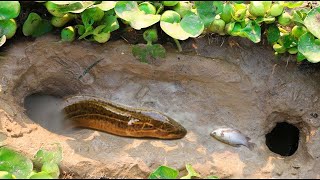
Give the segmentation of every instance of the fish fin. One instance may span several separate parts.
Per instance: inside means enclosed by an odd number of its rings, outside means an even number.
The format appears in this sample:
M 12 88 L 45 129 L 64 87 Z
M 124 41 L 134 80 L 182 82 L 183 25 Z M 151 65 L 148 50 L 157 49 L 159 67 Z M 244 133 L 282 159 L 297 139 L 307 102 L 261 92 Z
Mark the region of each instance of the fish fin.
M 256 146 L 256 144 L 254 143 L 248 142 L 248 146 L 247 144 L 248 149 L 250 149 L 252 151 Z

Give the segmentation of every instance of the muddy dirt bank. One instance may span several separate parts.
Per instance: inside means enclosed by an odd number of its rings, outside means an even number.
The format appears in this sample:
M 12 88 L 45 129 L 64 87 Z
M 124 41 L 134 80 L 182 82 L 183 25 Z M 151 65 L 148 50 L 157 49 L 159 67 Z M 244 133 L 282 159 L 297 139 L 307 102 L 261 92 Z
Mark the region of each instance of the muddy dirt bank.
M 18 150 L 31 157 L 42 145 L 58 142 L 62 145 L 64 158 L 61 167 L 64 172 L 78 178 L 99 178 L 103 177 L 116 178 L 145 178 L 160 165 L 167 165 L 184 171 L 185 164 L 190 163 L 202 176 L 215 175 L 221 178 L 320 178 L 319 165 L 319 129 L 320 123 L 319 119 L 320 73 L 318 65 L 297 65 L 288 57 L 277 59 L 268 45 L 256 45 L 246 40 L 231 38 L 226 39 L 207 37 L 189 41 L 183 44 L 184 53 L 176 53 L 174 47 L 167 46 L 167 57 L 156 64 L 142 64 L 131 55 L 131 46 L 122 41 L 111 42 L 101 45 L 85 42 L 63 43 L 59 42 L 59 37 L 45 36 L 33 41 L 16 42 L 6 48 L 5 56 L 0 59 L 0 132 L 8 137 L 3 143 Z M 127 106 L 148 108 L 163 112 L 184 126 L 188 132 L 185 138 L 178 140 L 158 140 L 126 138 L 92 130 L 84 129 L 69 133 L 60 133 L 50 128 L 50 116 L 36 123 L 29 118 L 24 107 L 25 98 L 35 93 L 63 97 L 78 94 L 90 94 Z M 269 150 L 265 137 L 278 123 L 285 121 L 299 128 L 298 150 L 291 156 L 283 157 Z M 224 126 L 236 128 L 250 137 L 257 147 L 252 151 L 243 146 L 237 148 L 222 143 L 209 136 L 211 130 Z M 86 68 L 99 59 L 104 59 L 82 77 Z M 42 110 L 49 107 L 46 100 L 36 107 Z

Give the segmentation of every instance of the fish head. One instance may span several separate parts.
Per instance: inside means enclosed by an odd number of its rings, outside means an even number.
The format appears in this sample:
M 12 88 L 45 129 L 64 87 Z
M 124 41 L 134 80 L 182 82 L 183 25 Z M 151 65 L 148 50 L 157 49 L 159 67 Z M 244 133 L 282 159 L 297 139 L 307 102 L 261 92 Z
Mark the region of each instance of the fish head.
M 219 135 L 217 134 L 219 134 L 218 130 L 215 130 L 211 132 L 210 135 L 214 137 L 218 137 Z
M 152 111 L 147 111 L 142 113 L 148 117 L 148 121 L 145 121 L 145 125 L 142 129 L 143 131 L 152 133 L 152 136 L 157 138 L 164 139 L 179 139 L 184 137 L 187 133 L 186 129 L 181 125 L 177 122 L 171 118 L 161 113 Z

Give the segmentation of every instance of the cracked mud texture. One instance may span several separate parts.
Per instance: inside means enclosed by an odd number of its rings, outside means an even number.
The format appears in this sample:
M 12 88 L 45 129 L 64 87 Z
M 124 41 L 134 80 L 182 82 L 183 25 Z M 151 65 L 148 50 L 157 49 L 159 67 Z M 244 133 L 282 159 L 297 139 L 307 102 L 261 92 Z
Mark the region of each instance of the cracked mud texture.
M 319 132 L 320 118 L 313 114 L 319 114 L 320 65 L 297 65 L 291 57 L 276 58 L 269 45 L 255 44 L 240 38 L 224 38 L 208 37 L 190 40 L 183 44 L 184 53 L 177 53 L 174 46 L 166 45 L 167 57 L 156 64 L 142 64 L 131 55 L 131 46 L 122 41 L 110 42 L 103 45 L 93 44 L 88 42 L 60 43 L 58 37 L 48 35 L 32 41 L 16 42 L 6 47 L 4 56 L 0 59 L 0 138 L 6 139 L 1 143 L 19 151 L 31 158 L 39 148 L 48 144 L 59 142 L 63 148 L 63 158 L 61 168 L 65 178 L 146 178 L 156 168 L 161 165 L 166 165 L 180 170 L 182 175 L 186 174 L 185 164 L 190 163 L 202 176 L 215 175 L 221 178 L 319 178 L 320 136 Z M 184 126 L 188 132 L 184 139 L 174 140 L 140 139 L 120 137 L 102 132 L 86 129 L 77 130 L 71 133 L 61 133 L 51 130 L 48 124 L 50 117 L 43 118 L 43 123 L 36 123 L 28 117 L 24 105 L 25 97 L 35 93 L 39 93 L 61 97 L 79 94 L 95 95 L 110 101 L 127 106 L 148 108 L 163 112 Z M 291 123 L 300 129 L 299 149 L 291 156 L 283 157 L 270 151 L 265 143 L 265 136 L 277 123 L 284 121 Z M 211 131 L 220 127 L 233 127 L 247 135 L 258 146 L 252 151 L 243 146 L 237 148 L 217 141 L 209 135 Z M 103 59 L 86 74 L 81 77 L 86 68 L 101 58 Z

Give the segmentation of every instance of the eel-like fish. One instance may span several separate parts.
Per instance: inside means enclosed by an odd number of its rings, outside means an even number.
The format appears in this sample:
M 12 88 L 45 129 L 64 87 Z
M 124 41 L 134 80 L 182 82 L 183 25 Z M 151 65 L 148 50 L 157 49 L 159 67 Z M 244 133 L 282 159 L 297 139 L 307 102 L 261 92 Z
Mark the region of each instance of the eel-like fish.
M 165 139 L 179 139 L 184 137 L 187 132 L 185 128 L 171 118 L 159 112 L 152 110 L 131 108 L 109 102 L 93 96 L 85 96 L 82 95 L 78 96 L 73 96 L 65 99 L 62 109 L 66 120 L 70 122 L 73 127 L 81 127 L 93 129 L 117 135 L 129 137 L 143 137 Z

